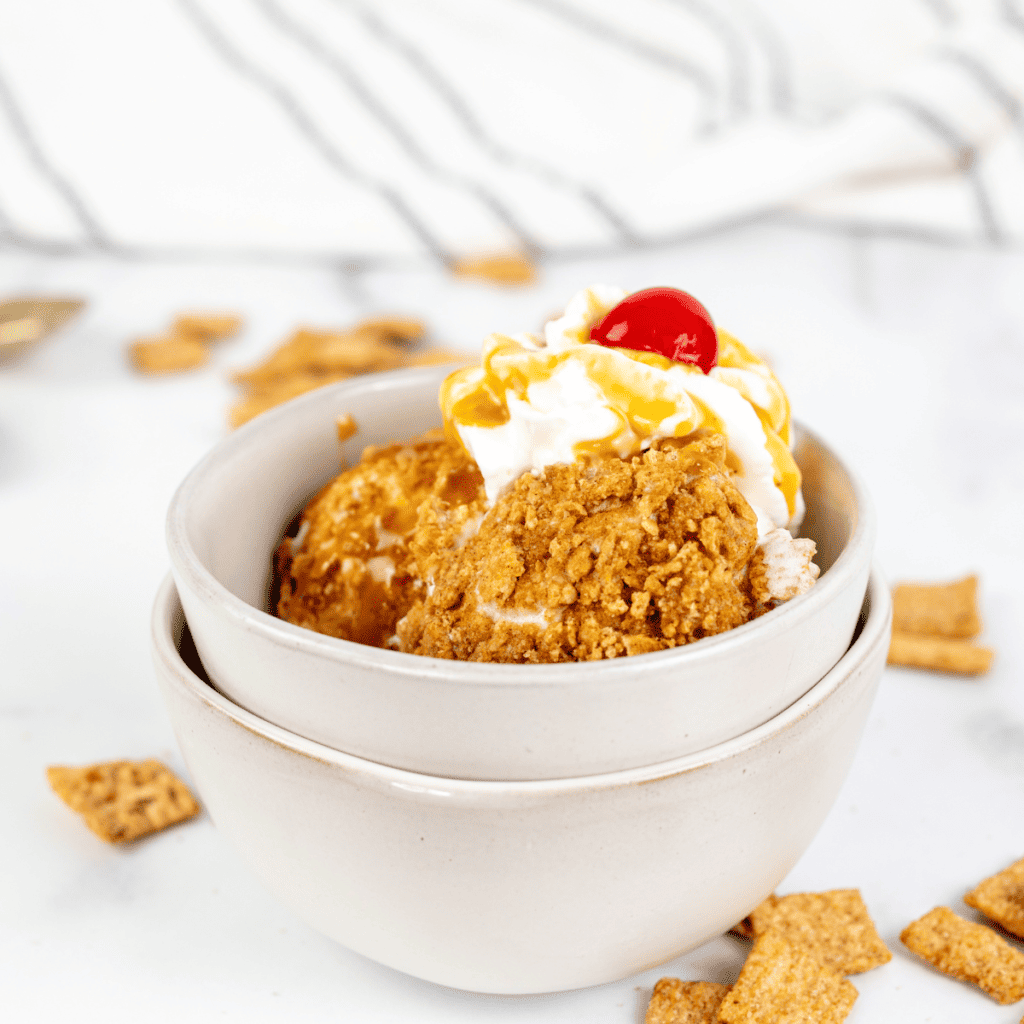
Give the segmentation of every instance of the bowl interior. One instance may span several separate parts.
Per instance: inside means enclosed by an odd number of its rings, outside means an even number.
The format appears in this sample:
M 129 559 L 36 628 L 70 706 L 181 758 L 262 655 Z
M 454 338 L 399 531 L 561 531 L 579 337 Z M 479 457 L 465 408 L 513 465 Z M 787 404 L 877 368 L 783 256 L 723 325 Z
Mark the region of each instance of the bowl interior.
M 224 441 L 190 475 L 176 494 L 169 519 L 169 539 L 189 547 L 202 567 L 230 593 L 252 608 L 267 612 L 272 583 L 271 557 L 288 524 L 324 484 L 358 459 L 363 447 L 405 440 L 441 424 L 436 390 L 451 367 L 431 367 L 363 378 L 314 391 L 260 417 Z M 803 492 L 808 509 L 800 533 L 814 540 L 818 548 L 817 562 L 824 576 L 842 556 L 858 525 L 864 497 L 844 466 L 814 434 L 796 424 L 794 455 L 803 475 Z M 337 439 L 336 418 L 344 413 L 354 417 L 359 432 L 341 445 Z

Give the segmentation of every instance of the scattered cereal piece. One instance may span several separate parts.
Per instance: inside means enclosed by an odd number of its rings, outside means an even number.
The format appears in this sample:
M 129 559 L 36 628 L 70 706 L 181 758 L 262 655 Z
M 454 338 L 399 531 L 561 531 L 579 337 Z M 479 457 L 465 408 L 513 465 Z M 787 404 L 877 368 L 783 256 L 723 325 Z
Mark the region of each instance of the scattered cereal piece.
M 406 359 L 405 365 L 412 367 L 435 365 L 451 362 L 457 362 L 465 364 L 476 363 L 476 355 L 462 351 L 446 349 L 430 349 L 419 353 L 410 354 Z
M 537 274 L 535 265 L 528 257 L 520 253 L 509 253 L 475 257 L 467 257 L 457 261 L 452 269 L 457 276 L 481 278 L 502 285 L 524 285 L 535 281 Z
M 893 596 L 893 631 L 962 640 L 977 637 L 982 628 L 976 602 L 977 576 L 972 575 L 951 583 L 934 585 L 902 584 L 896 587 Z
M 996 923 L 1014 935 L 1024 938 L 1024 859 L 1016 862 L 1001 872 L 983 881 L 963 898 L 966 904 L 979 910 Z
M 939 970 L 955 978 L 975 984 L 1001 1004 L 1008 1004 L 1024 998 L 1024 956 L 994 932 L 984 926 L 963 920 L 946 907 L 940 906 L 909 925 L 899 936 L 905 945 Z
M 842 976 L 788 941 L 781 933 L 771 930 L 757 938 L 736 982 L 725 996 L 719 1008 L 719 1021 L 725 1024 L 838 1024 L 845 1019 L 857 997 L 857 989 Z
M 191 337 L 170 336 L 163 338 L 137 340 L 130 347 L 130 358 L 137 369 L 146 373 L 169 373 L 193 368 L 204 364 L 208 358 L 208 350 L 203 343 Z
M 803 950 L 834 970 L 845 975 L 866 971 L 891 961 L 891 954 L 878 934 L 858 890 L 848 889 L 815 893 L 793 894 L 782 897 L 771 897 L 752 912 L 749 918 L 754 938 L 771 930 L 779 932 L 796 947 Z
M 894 630 L 887 659 L 888 664 L 950 672 L 968 675 L 980 675 L 988 670 L 995 655 L 991 649 L 979 646 L 967 640 L 957 640 L 917 635 Z
M 375 332 L 365 331 L 360 324 L 351 331 L 335 331 L 300 328 L 265 360 L 253 368 L 234 374 L 235 383 L 251 387 L 272 385 L 297 374 L 307 373 L 315 377 L 339 374 L 346 376 L 393 369 L 402 365 L 402 353 L 391 341 Z
M 259 365 L 235 374 L 234 381 L 243 389 L 241 399 L 229 411 L 229 420 L 232 427 L 237 427 L 270 408 L 319 387 L 347 379 L 360 374 L 453 361 L 472 361 L 473 356 L 439 349 L 419 350 L 412 347 L 425 333 L 425 325 L 417 319 L 388 316 L 368 319 L 347 330 L 323 330 L 300 328 Z
M 645 1017 L 645 1024 L 715 1024 L 718 1020 L 718 1010 L 724 997 L 729 990 L 729 986 L 710 982 L 685 982 L 672 978 L 662 978 L 656 983 Z
M 242 324 L 242 318 L 233 314 L 212 314 L 186 313 L 176 317 L 169 333 L 163 337 L 137 340 L 129 347 L 129 358 L 138 370 L 149 373 L 175 372 L 200 366 L 208 360 L 208 344 L 235 333 Z
M 426 334 L 426 325 L 420 319 L 397 316 L 384 316 L 363 320 L 356 329 L 367 333 L 371 333 L 394 343 L 406 343 L 418 340 Z
M 172 326 L 172 333 L 181 337 L 191 337 L 202 342 L 211 342 L 232 336 L 242 327 L 243 321 L 241 316 L 234 314 L 186 313 L 177 315 Z
M 356 435 L 358 431 L 358 427 L 353 417 L 349 414 L 343 414 L 338 416 L 336 421 L 338 440 L 343 443 Z
M 232 428 L 236 428 L 263 412 L 301 394 L 336 381 L 348 379 L 351 375 L 347 373 L 319 376 L 297 372 L 294 376 L 284 378 L 272 385 L 248 389 L 248 395 L 241 401 L 232 406 L 229 412 L 229 423 Z
M 142 762 L 116 761 L 79 768 L 52 766 L 47 769 L 47 778 L 54 790 L 68 806 L 82 815 L 89 828 L 104 840 L 114 843 L 129 842 L 197 815 L 200 808 L 186 785 L 158 761 L 151 759 Z

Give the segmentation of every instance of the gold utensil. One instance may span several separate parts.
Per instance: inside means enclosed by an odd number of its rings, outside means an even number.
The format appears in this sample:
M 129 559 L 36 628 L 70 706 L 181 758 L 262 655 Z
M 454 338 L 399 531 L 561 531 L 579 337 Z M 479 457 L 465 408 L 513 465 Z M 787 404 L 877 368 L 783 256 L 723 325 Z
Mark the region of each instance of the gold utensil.
M 84 300 L 75 298 L 23 297 L 11 298 L 0 303 L 0 362 L 28 349 L 73 318 L 85 305 Z

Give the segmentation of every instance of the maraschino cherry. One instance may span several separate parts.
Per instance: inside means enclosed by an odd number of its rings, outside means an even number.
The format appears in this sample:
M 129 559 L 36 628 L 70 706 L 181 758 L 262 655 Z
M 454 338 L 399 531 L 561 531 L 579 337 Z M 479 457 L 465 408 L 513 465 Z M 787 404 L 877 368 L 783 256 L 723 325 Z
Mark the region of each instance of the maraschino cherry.
M 675 361 L 697 365 L 705 375 L 716 365 L 718 350 L 716 329 L 710 315 L 703 305 L 686 292 L 671 287 L 653 287 L 632 293 L 608 312 L 591 330 L 589 339 L 602 345 L 657 353 Z

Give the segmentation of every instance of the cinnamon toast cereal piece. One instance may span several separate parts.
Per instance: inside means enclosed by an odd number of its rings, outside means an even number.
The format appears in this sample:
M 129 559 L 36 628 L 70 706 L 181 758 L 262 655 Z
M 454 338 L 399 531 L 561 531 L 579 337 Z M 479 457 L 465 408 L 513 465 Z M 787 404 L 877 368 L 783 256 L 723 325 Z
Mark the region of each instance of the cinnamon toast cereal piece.
M 337 417 L 336 423 L 338 442 L 343 443 L 356 435 L 358 431 L 358 427 L 353 417 L 349 414 L 342 414 Z
M 770 930 L 756 939 L 737 980 L 720 1004 L 718 1020 L 724 1024 L 840 1024 L 847 1016 L 857 997 L 857 989 L 841 975 L 789 941 L 779 932 Z
M 946 907 L 939 906 L 905 928 L 900 937 L 905 945 L 939 970 L 956 979 L 973 983 L 1001 1004 L 1009 1004 L 1024 998 L 1024 954 L 1013 948 L 993 931 L 981 925 L 963 920 Z
M 112 843 L 129 842 L 193 817 L 200 809 L 187 786 L 160 762 L 150 759 L 142 762 L 116 761 L 79 768 L 52 766 L 45 771 L 50 785 L 67 805 L 82 815 L 88 827 L 101 838 Z
M 423 337 L 426 332 L 426 327 L 423 321 L 415 318 L 391 315 L 365 319 L 356 326 L 354 330 L 375 335 L 394 344 L 407 344 Z
M 324 487 L 303 512 L 296 539 L 285 538 L 274 557 L 281 591 L 276 612 L 284 620 L 339 638 L 377 646 L 391 646 L 397 622 L 423 593 L 424 583 L 417 575 L 409 541 L 417 527 L 419 506 L 431 499 L 438 513 L 460 529 L 471 514 L 482 514 L 484 499 L 482 476 L 463 449 L 438 430 L 407 442 L 364 451 L 361 461 Z
M 410 367 L 437 365 L 450 362 L 466 364 L 473 364 L 477 362 L 477 355 L 462 351 L 440 348 L 433 348 L 415 353 L 411 353 L 405 357 L 404 365 Z
M 995 875 L 986 879 L 964 897 L 966 904 L 980 911 L 1007 931 L 1024 939 L 1024 858 Z
M 293 370 L 285 372 L 263 383 L 251 384 L 241 381 L 246 395 L 229 410 L 229 422 L 232 428 L 236 428 L 263 412 L 290 399 L 319 387 L 345 380 L 363 371 L 342 370 L 326 371 L 320 368 L 308 370 L 297 364 Z M 390 369 L 431 365 L 451 362 L 470 362 L 475 358 L 464 353 L 440 349 L 432 349 L 421 352 L 400 353 L 398 360 Z
M 416 534 L 409 544 L 427 591 L 397 626 L 401 651 L 451 659 L 526 663 L 601 659 L 665 649 L 719 633 L 749 620 L 754 610 L 746 569 L 757 542 L 756 516 L 732 483 L 725 462 L 725 439 L 710 434 L 689 442 L 662 439 L 641 455 L 550 466 L 540 475 L 524 474 L 495 503 L 474 533 L 424 504 Z
M 729 985 L 707 982 L 685 982 L 672 978 L 662 978 L 656 983 L 646 1012 L 644 1024 L 717 1024 L 719 1007 L 729 989 Z
M 242 400 L 231 407 L 229 411 L 229 423 L 232 428 L 236 428 L 263 412 L 293 398 L 319 387 L 342 380 L 348 379 L 352 374 L 345 372 L 330 374 L 314 374 L 298 371 L 294 374 L 282 377 L 266 385 L 246 388 L 247 394 Z
M 451 270 L 456 276 L 480 278 L 501 285 L 523 285 L 532 283 L 536 280 L 537 274 L 535 264 L 523 253 L 505 253 L 463 258 L 455 262 Z
M 178 315 L 173 322 L 171 333 L 179 337 L 190 337 L 207 343 L 231 337 L 239 331 L 243 323 L 242 317 L 236 314 L 222 314 L 189 312 Z
M 888 664 L 970 675 L 978 675 L 987 672 L 994 656 L 993 650 L 975 644 L 968 640 L 957 640 L 899 632 L 894 629 L 887 658 Z
M 266 386 L 297 374 L 305 373 L 314 376 L 342 373 L 350 375 L 394 369 L 402 365 L 402 355 L 398 348 L 374 331 L 362 331 L 358 327 L 350 331 L 326 331 L 303 327 L 295 331 L 288 340 L 261 363 L 251 369 L 237 372 L 234 377 L 236 383 L 252 386 Z
M 242 396 L 229 412 L 230 425 L 234 428 L 272 407 L 315 388 L 365 373 L 380 372 L 411 366 L 470 360 L 466 354 L 434 349 L 423 351 L 410 349 L 426 332 L 422 321 L 407 317 L 387 316 L 367 319 L 347 330 L 319 330 L 303 327 L 295 331 L 288 340 L 256 366 L 235 373 L 232 380 L 242 388 Z
M 139 372 L 154 374 L 178 372 L 203 365 L 210 358 L 207 348 L 202 342 L 190 337 L 169 336 L 160 338 L 140 339 L 131 344 L 128 357 Z
M 977 607 L 977 576 L 972 575 L 946 584 L 902 584 L 896 587 L 893 596 L 893 630 L 898 632 L 963 640 L 973 638 L 981 632 L 982 626 Z
M 803 950 L 840 974 L 847 975 L 866 971 L 891 961 L 891 954 L 878 934 L 858 890 L 849 889 L 773 897 L 751 912 L 750 921 L 754 938 L 771 930 L 779 932 L 796 947 Z

